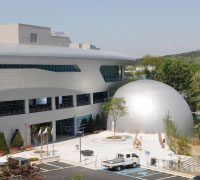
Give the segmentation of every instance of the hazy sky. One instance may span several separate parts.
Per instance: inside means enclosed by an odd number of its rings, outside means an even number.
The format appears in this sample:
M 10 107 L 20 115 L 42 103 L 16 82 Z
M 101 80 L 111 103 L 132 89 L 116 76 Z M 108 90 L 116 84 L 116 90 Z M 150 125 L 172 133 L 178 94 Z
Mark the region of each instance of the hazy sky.
M 131 56 L 135 58 L 141 57 L 146 54 L 157 55 L 162 55 L 183 52 L 200 49 L 200 0 L 0 0 L 0 24 L 21 23 L 45 26 L 51 27 L 53 31 L 63 31 L 70 37 L 73 42 L 91 43 L 102 49 L 120 52 Z

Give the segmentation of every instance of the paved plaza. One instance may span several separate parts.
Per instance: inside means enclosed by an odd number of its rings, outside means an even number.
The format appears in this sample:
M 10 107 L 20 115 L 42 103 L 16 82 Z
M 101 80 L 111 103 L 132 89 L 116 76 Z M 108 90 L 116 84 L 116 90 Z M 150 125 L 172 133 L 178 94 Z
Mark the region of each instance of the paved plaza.
M 134 137 L 135 139 L 135 134 L 123 133 L 119 133 L 117 134 L 123 136 L 123 141 L 116 142 L 108 141 L 107 142 L 106 137 L 112 135 L 112 132 L 106 131 L 100 133 L 91 135 L 87 135 L 81 138 L 81 150 L 90 150 L 94 151 L 93 156 L 89 157 L 81 156 L 81 163 L 80 160 L 80 152 L 77 148 L 77 144 L 79 147 L 80 138 L 78 137 L 58 142 L 54 144 L 55 153 L 63 163 L 59 162 L 50 163 L 46 163 L 40 167 L 42 170 L 49 179 L 51 179 L 51 174 L 55 171 L 62 174 L 66 174 L 67 172 L 70 174 L 78 172 L 88 175 L 93 173 L 95 178 L 95 173 L 99 174 L 109 174 L 109 176 L 117 176 L 118 179 L 140 179 L 145 180 L 162 179 L 174 179 L 174 175 L 166 175 L 162 173 L 156 171 L 148 170 L 144 168 L 134 169 L 129 169 L 118 172 L 114 172 L 108 171 L 102 167 L 102 161 L 114 158 L 117 153 L 124 152 L 133 152 L 139 155 L 141 167 L 147 167 L 147 162 L 150 163 L 151 158 L 156 158 L 164 161 L 167 160 L 177 160 L 178 158 L 168 147 L 166 143 L 164 148 L 162 148 L 159 141 L 158 134 L 138 134 L 138 137 L 142 143 L 142 147 L 140 148 L 133 147 Z M 18 153 L 13 155 L 15 157 L 24 157 L 28 158 L 32 157 L 36 157 L 40 158 L 40 155 L 33 152 L 42 148 L 39 146 L 31 151 Z M 44 153 L 42 158 L 47 158 L 51 157 L 53 152 L 52 149 L 53 145 L 48 143 L 48 157 L 46 152 Z M 0 162 L 6 161 L 6 156 L 0 158 Z M 46 151 L 47 146 L 45 144 L 42 150 Z M 83 168 L 88 168 L 82 171 L 79 171 Z M 165 138 L 163 133 L 161 138 Z M 150 155 L 146 155 L 147 150 Z M 183 156 L 180 158 L 188 158 Z M 80 169 L 76 167 L 81 166 Z M 85 171 L 89 171 L 86 174 Z M 159 165 L 162 166 L 162 164 Z

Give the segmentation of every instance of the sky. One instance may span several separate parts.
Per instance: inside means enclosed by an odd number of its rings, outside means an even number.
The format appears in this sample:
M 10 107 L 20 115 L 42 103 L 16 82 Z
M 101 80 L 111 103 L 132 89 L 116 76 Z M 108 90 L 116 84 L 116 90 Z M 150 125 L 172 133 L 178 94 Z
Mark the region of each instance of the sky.
M 52 31 L 58 31 L 65 32 L 67 36 L 69 36 L 72 42 L 91 43 L 104 50 L 119 52 L 133 57 L 134 58 L 140 58 L 148 54 L 156 56 L 186 52 L 200 49 L 200 0 L 0 0 L 0 24 L 5 24 L 20 23 L 51 27 Z

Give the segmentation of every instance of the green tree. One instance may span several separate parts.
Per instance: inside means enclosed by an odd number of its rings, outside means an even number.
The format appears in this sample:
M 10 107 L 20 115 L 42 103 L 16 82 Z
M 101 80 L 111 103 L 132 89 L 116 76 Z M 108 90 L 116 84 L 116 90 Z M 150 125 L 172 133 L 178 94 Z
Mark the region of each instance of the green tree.
M 191 108 L 193 111 L 197 111 L 200 110 L 200 72 L 198 72 L 200 71 L 196 72 L 192 78 L 192 81 L 190 85 L 190 90 L 189 88 L 187 95 L 188 93 L 188 97 L 186 98 L 190 101 L 190 105 L 193 107 Z
M 195 73 L 198 69 L 198 66 L 194 64 L 182 61 L 183 60 L 177 59 L 165 59 L 164 61 L 156 73 L 156 80 L 158 80 L 167 84 L 171 86 L 181 93 L 183 93 L 185 96 L 187 93 L 187 91 L 190 87 L 191 81 L 192 83 L 192 78 Z
M 165 117 L 164 120 L 164 122 L 166 134 L 169 138 L 172 137 L 177 137 L 177 127 L 176 123 L 172 120 L 170 115 L 169 112 L 168 112 Z
M 106 114 L 110 115 L 112 118 L 112 125 L 114 136 L 115 137 L 116 128 L 116 124 L 119 118 L 125 115 L 126 113 L 126 105 L 125 107 L 126 102 L 125 102 L 124 98 L 115 98 L 111 97 L 108 102 L 104 103 L 102 106 L 102 111 Z
M 34 140 L 34 143 L 37 147 L 39 139 L 38 133 L 39 131 L 39 127 L 35 125 L 32 125 L 31 128 L 31 138 L 33 142 Z
M 87 124 L 87 132 L 92 133 L 96 130 L 94 121 L 92 117 L 90 118 L 89 119 L 89 120 Z
M 5 137 L 3 132 L 0 132 L 0 151 L 1 149 L 4 153 L 8 153 L 8 147 L 6 142 Z
M 12 147 L 18 147 L 19 148 L 23 146 L 24 142 L 19 130 L 17 129 L 16 129 L 14 134 L 13 135 L 12 140 L 11 138 L 11 143 Z
M 95 122 L 96 130 L 102 130 L 103 128 L 103 122 L 102 122 L 99 114 L 97 114 L 96 117 Z
M 182 61 L 183 60 L 177 59 L 165 59 L 163 63 L 159 68 L 156 73 L 156 80 L 163 82 L 169 85 L 174 88 L 182 94 L 186 100 L 190 107 L 192 111 L 195 111 L 196 105 L 196 97 L 192 89 L 191 88 L 192 79 L 194 75 L 199 69 L 198 65 Z
M 159 68 L 162 64 L 164 60 L 162 57 L 155 57 L 148 55 L 146 55 L 142 60 L 140 64 L 140 65 L 144 66 L 144 71 L 141 73 L 145 74 L 147 79 L 155 79 L 156 73 Z

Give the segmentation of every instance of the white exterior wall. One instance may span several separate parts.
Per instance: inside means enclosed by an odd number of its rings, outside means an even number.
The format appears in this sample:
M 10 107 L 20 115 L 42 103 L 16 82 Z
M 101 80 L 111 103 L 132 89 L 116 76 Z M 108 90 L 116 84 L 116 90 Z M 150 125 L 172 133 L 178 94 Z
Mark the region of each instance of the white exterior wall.
M 17 24 L 19 25 L 19 44 L 31 44 L 30 39 L 30 34 L 32 33 L 36 33 L 38 37 L 38 45 L 42 45 L 59 46 L 64 46 L 68 47 L 71 41 L 68 37 L 64 37 L 52 36 L 51 33 L 51 29 L 47 27 L 34 26 L 21 24 Z
M 18 36 L 19 32 L 18 31 L 18 24 L 11 24 L 9 25 L 0 25 L 0 44 L 17 44 L 19 43 Z
M 69 94 L 63 94 L 63 96 L 68 95 L 74 95 L 75 98 L 77 94 L 90 93 L 107 91 L 112 89 L 116 89 L 125 83 L 125 81 L 109 83 L 105 82 L 100 72 L 100 65 L 111 65 L 126 64 L 126 61 L 121 60 L 95 59 L 83 59 L 61 58 L 55 58 L 24 57 L 0 57 L 0 64 L 63 64 L 70 64 L 68 65 L 76 64 L 81 70 L 81 72 L 55 72 L 36 69 L 0 69 L 0 95 L 3 90 L 19 89 L 30 88 L 39 88 L 43 87 L 54 88 L 62 88 L 69 89 Z M 8 145 L 15 130 L 15 129 L 19 129 L 24 139 L 24 142 L 30 143 L 30 132 L 29 125 L 47 122 L 54 122 L 58 120 L 77 117 L 92 114 L 95 119 L 96 114 L 100 114 L 101 103 L 88 105 L 70 108 L 41 112 L 10 116 L 0 117 L 0 132 L 4 132 Z M 18 100 L 25 99 L 20 96 Z M 38 97 L 29 97 L 32 98 L 40 98 Z M 10 100 L 8 96 L 6 100 Z M 51 96 L 55 97 L 55 94 Z M 27 123 L 27 129 L 25 128 Z M 26 107 L 28 106 L 26 102 Z M 25 100 L 28 102 L 28 99 Z

